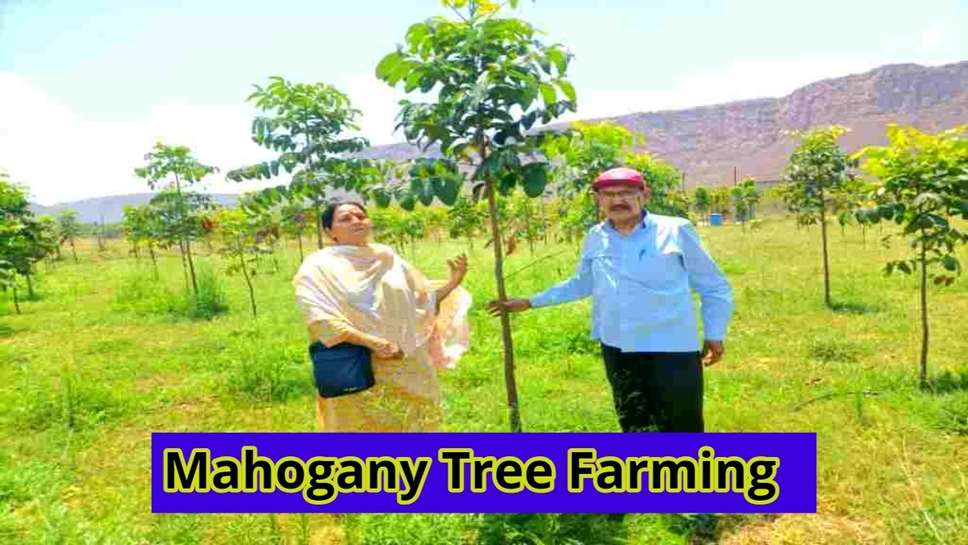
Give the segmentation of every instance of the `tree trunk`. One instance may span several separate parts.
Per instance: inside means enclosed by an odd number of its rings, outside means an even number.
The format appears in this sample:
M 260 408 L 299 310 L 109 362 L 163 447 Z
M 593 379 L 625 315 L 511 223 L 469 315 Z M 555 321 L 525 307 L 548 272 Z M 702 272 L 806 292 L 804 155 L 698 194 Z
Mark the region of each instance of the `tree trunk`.
M 72 236 L 69 240 L 70 240 L 70 244 L 72 251 L 72 253 L 75 264 L 79 263 L 76 251 L 74 239 Z
M 322 249 L 324 247 L 323 238 L 323 226 L 322 222 L 321 213 L 317 206 L 315 215 L 316 217 L 316 223 L 317 241 L 318 249 Z
M 249 291 L 250 301 L 253 318 L 257 318 L 256 303 L 254 293 L 254 291 L 244 258 L 244 252 L 240 251 L 239 256 L 243 275 Z M 241 239 L 239 242 L 239 247 L 243 248 Z
M 101 253 L 105 251 L 105 248 L 103 240 L 103 215 L 97 228 L 97 240 L 98 252 Z
M 313 146 L 313 142 L 311 138 L 312 131 L 308 123 L 308 119 L 304 117 L 304 133 L 306 140 L 306 149 L 310 150 L 306 156 L 306 167 L 308 173 L 312 173 L 314 168 L 313 161 L 313 154 L 311 150 Z M 323 227 L 321 215 L 321 211 L 318 201 L 315 201 L 314 212 L 315 221 L 317 236 L 317 243 L 318 249 L 324 248 L 323 235 Z M 325 191 L 321 191 L 320 198 L 325 198 Z
M 545 212 L 545 207 L 543 202 L 539 203 L 540 209 L 539 207 L 542 230 L 543 242 L 546 247 L 548 243 L 548 224 Z
M 186 275 L 186 289 L 191 287 L 195 296 L 197 296 L 198 292 L 193 263 L 191 258 L 190 249 L 190 241 L 184 236 L 179 237 L 179 246 L 181 254 L 183 267 L 183 271 Z M 176 187 L 176 192 L 178 196 L 178 210 L 179 214 L 178 221 L 184 220 L 184 216 L 183 203 L 181 199 L 180 178 L 177 172 L 175 173 Z M 190 276 L 186 269 L 187 262 L 187 269 L 190 270 Z
M 927 273 L 926 252 L 924 238 L 924 231 L 922 230 L 921 250 L 920 261 L 921 267 L 920 298 L 922 334 L 922 338 L 920 360 L 920 386 L 925 389 L 928 385 L 927 378 L 927 366 L 929 339 L 929 329 L 927 305 Z
M 510 324 L 510 315 L 503 309 L 500 316 L 502 337 L 504 352 L 504 366 L 510 426 L 512 432 L 522 432 L 514 367 L 513 341 Z M 503 270 L 503 258 L 502 239 L 498 219 L 498 214 L 493 185 L 490 180 L 485 180 L 492 238 L 495 261 L 494 271 L 499 301 L 503 303 L 507 299 Z M 486 155 L 482 153 L 481 161 L 485 161 Z
M 16 314 L 21 314 L 21 309 L 19 305 L 18 293 L 17 291 L 16 282 L 14 279 L 14 283 L 12 287 L 12 292 L 13 298 Z
M 149 253 L 153 265 L 154 275 L 155 280 L 159 280 L 159 274 L 155 254 L 153 250 L 153 245 L 150 241 L 148 244 Z
M 29 272 L 23 275 L 26 280 L 28 288 L 28 296 L 29 300 L 35 300 L 35 294 L 32 282 L 32 276 Z
M 279 267 L 277 254 L 279 239 L 274 239 L 270 246 L 270 253 L 273 265 L 273 272 L 278 273 L 280 269 Z M 286 241 L 282 238 L 283 243 Z
M 183 241 L 179 240 L 179 248 L 184 279 L 186 288 L 185 288 L 187 292 L 191 287 L 190 278 L 189 280 L 188 269 L 185 254 Z
M 530 204 L 525 200 L 525 223 L 527 238 L 529 246 L 530 254 L 533 258 L 534 254 L 534 239 L 531 226 L 531 215 Z
M 186 238 L 185 243 L 186 254 L 191 280 L 191 285 L 195 296 L 199 295 L 198 294 L 198 289 L 195 271 L 190 247 L 191 241 Z
M 301 233 L 297 235 L 297 241 L 300 259 L 301 264 L 304 260 L 304 254 L 302 241 L 301 237 Z
M 825 304 L 828 308 L 832 307 L 830 291 L 830 279 L 827 240 L 824 197 L 822 187 L 820 193 L 821 206 L 820 207 L 820 218 L 822 242 L 822 253 L 824 273 L 824 298 Z

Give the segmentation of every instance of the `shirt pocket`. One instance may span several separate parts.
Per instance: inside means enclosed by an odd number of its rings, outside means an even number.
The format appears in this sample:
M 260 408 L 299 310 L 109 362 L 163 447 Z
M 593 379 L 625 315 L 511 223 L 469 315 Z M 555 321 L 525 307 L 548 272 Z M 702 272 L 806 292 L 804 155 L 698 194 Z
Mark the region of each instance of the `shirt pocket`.
M 659 250 L 652 248 L 647 248 L 639 251 L 629 257 L 630 262 L 626 265 L 631 280 L 651 290 L 660 291 L 674 290 L 679 288 L 685 276 L 685 270 L 680 253 L 674 249 L 670 248 Z

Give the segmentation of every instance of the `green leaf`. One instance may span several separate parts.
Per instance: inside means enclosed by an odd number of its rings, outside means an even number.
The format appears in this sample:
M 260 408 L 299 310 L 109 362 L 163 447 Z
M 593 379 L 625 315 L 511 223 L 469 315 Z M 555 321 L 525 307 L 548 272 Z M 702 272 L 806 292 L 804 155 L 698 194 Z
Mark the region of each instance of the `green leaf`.
M 964 219 L 968 219 L 968 200 L 962 200 L 956 204 L 956 208 L 958 212 Z
M 512 171 L 504 174 L 498 178 L 498 183 L 496 188 L 501 195 L 506 196 L 510 195 L 520 180 L 519 179 L 518 173 Z
M 403 59 L 402 55 L 398 52 L 392 52 L 384 57 L 378 64 L 376 68 L 376 76 L 382 80 L 388 81 L 391 74 L 396 71 Z M 395 83 L 396 82 L 392 82 L 391 85 Z
M 412 176 L 410 180 L 409 189 L 409 194 L 417 198 L 423 205 L 428 206 L 432 203 L 434 193 L 431 181 L 428 177 L 429 173 L 432 169 L 432 165 L 424 162 L 416 166 L 417 176 Z M 413 168 L 410 174 L 414 175 Z
M 408 77 L 414 69 L 416 69 L 419 65 L 411 61 L 403 60 L 390 71 L 385 81 L 392 86 L 394 86 L 400 81 Z
M 953 272 L 959 270 L 960 266 L 958 259 L 954 256 L 949 254 L 942 257 L 941 260 L 943 267 L 947 270 Z
M 919 207 L 930 204 L 933 205 L 941 203 L 941 198 L 938 194 L 931 192 L 925 192 L 916 196 L 912 202 L 912 206 Z
M 419 49 L 424 43 L 430 32 L 428 25 L 425 23 L 417 23 L 410 26 L 406 34 L 405 40 L 412 49 Z
M 533 126 L 537 119 L 537 111 L 533 111 L 521 117 L 520 123 L 523 127 L 525 131 L 530 130 L 532 126 Z
M 459 195 L 460 186 L 460 182 L 459 178 L 453 176 L 439 180 L 434 180 L 442 183 L 435 187 L 435 194 L 441 202 L 448 206 L 452 206 L 456 202 Z
M 565 80 L 558 80 L 556 83 L 561 90 L 571 103 L 577 103 L 577 98 L 575 90 L 572 84 Z
M 418 186 L 416 194 L 420 202 L 425 206 L 429 206 L 432 204 L 434 196 L 434 189 L 432 185 L 433 180 L 422 183 Z
M 417 69 L 410 72 L 405 81 L 405 92 L 409 93 L 419 87 L 421 79 L 423 75 L 423 71 Z
M 504 163 L 501 155 L 497 153 L 493 153 L 492 155 L 488 156 L 482 164 L 478 168 L 478 179 L 495 179 L 504 169 Z
M 402 208 L 407 211 L 412 211 L 414 208 L 416 203 L 415 200 L 414 195 L 410 193 L 407 193 L 399 198 L 399 203 Z
M 547 184 L 547 163 L 531 163 L 524 166 L 523 171 L 523 188 L 528 197 L 535 198 L 541 196 Z
M 558 72 L 559 76 L 563 75 L 566 71 L 568 61 L 566 53 L 559 49 L 555 48 L 552 48 L 547 51 L 547 56 L 555 66 Z
M 553 86 L 547 83 L 541 83 L 539 89 L 543 100 L 546 107 L 550 107 L 551 105 L 555 103 L 557 95 L 555 90 Z
M 551 64 L 550 60 L 547 56 L 543 56 L 538 58 L 538 63 L 543 71 L 548 74 L 551 74 Z
M 382 208 L 386 208 L 390 204 L 391 198 L 390 194 L 386 190 L 378 188 L 373 190 L 372 196 L 378 207 Z

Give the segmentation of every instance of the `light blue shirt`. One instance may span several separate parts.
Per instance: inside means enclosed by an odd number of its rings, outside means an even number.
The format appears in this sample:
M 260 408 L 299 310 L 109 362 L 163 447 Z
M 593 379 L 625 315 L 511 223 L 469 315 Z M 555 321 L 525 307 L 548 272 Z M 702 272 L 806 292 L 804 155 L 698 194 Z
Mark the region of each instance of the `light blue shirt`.
M 591 228 L 585 237 L 580 262 L 574 276 L 531 298 L 530 303 L 535 308 L 565 303 L 592 296 L 593 310 L 591 334 L 593 339 L 626 352 L 692 352 L 700 350 L 697 324 L 690 290 L 699 292 L 705 339 L 723 341 L 733 309 L 732 290 L 726 278 L 701 244 L 698 234 L 687 219 L 646 213 L 643 221 L 628 235 L 620 234 L 608 220 Z

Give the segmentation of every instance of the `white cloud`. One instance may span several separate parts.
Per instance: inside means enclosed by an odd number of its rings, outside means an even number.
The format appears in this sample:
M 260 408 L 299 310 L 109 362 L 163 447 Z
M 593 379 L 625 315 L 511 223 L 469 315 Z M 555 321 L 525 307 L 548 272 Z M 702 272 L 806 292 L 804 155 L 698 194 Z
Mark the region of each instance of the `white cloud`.
M 239 184 L 224 181 L 224 171 L 267 158 L 272 155 L 249 140 L 249 129 L 254 112 L 248 105 L 208 106 L 169 103 L 155 106 L 145 116 L 119 121 L 86 120 L 49 98 L 44 91 L 17 74 L 0 72 L 0 167 L 8 172 L 13 180 L 29 184 L 34 201 L 45 204 L 99 196 L 147 191 L 146 184 L 132 173 L 156 141 L 190 146 L 198 159 L 224 170 L 207 180 L 206 187 L 209 191 L 238 192 L 283 182 L 279 181 Z M 595 118 L 644 111 L 686 108 L 744 99 L 782 96 L 801 86 L 817 80 L 866 71 L 875 66 L 857 62 L 742 61 L 710 73 L 698 73 L 671 84 L 668 89 L 583 89 L 579 81 L 579 113 L 565 119 Z M 343 79 L 341 88 L 349 94 L 356 108 L 362 110 L 361 131 L 375 145 L 401 141 L 402 134 L 392 134 L 398 101 L 405 95 L 371 76 L 356 76 Z
M 204 189 L 215 192 L 240 192 L 285 182 L 280 179 L 264 182 L 235 183 L 224 180 L 225 171 L 272 157 L 272 153 L 253 143 L 249 136 L 254 109 L 247 105 L 231 106 L 202 106 L 173 103 L 156 105 L 143 117 L 114 122 L 82 119 L 65 106 L 54 101 L 27 79 L 14 73 L 0 71 L 0 168 L 8 172 L 13 180 L 27 184 L 34 202 L 50 204 L 98 196 L 143 192 L 148 190 L 144 181 L 133 174 L 133 169 L 144 164 L 144 156 L 157 141 L 189 146 L 201 162 L 219 167 L 222 171 L 205 179 Z M 363 111 L 360 130 L 376 145 L 400 141 L 403 137 L 392 134 L 398 101 L 405 95 L 372 77 L 349 77 L 341 88 L 352 97 L 354 107 Z
M 235 168 L 264 158 L 267 153 L 248 139 L 251 114 L 246 107 L 205 107 L 177 104 L 165 104 L 154 107 L 142 118 L 120 121 L 89 120 L 78 117 L 68 108 L 51 100 L 44 92 L 16 73 L 0 73 L 0 88 L 4 96 L 0 104 L 0 167 L 7 171 L 12 180 L 28 184 L 32 199 L 44 205 L 90 197 L 148 191 L 145 182 L 134 175 L 133 169 L 144 164 L 144 156 L 157 141 L 190 146 L 200 162 L 220 167 L 223 172 L 206 178 L 205 188 L 212 191 L 236 192 L 266 185 L 254 183 L 238 184 L 224 180 L 224 169 Z
M 929 51 L 941 45 L 941 43 L 944 37 L 940 29 L 930 29 L 921 33 L 921 37 L 918 44 L 920 49 Z
M 361 133 L 369 138 L 372 145 L 378 145 L 398 142 L 403 140 L 403 135 L 399 133 L 394 134 L 395 118 L 398 111 L 398 102 L 406 96 L 401 90 L 392 87 L 372 76 L 353 76 L 346 79 L 339 88 L 350 97 L 353 107 L 362 111 L 362 118 L 359 124 Z
M 918 51 L 925 53 L 929 53 L 939 49 L 940 46 L 943 45 L 945 36 L 943 30 L 939 28 L 934 28 L 923 31 L 919 37 L 917 47 Z

